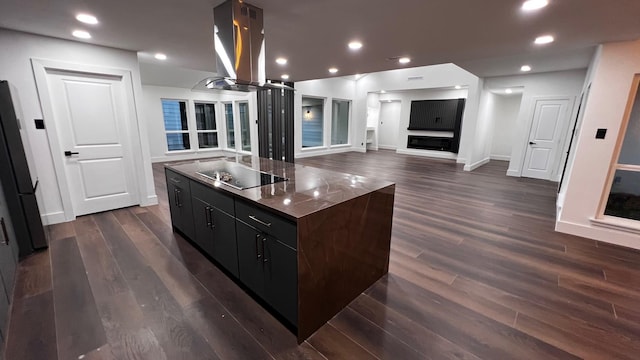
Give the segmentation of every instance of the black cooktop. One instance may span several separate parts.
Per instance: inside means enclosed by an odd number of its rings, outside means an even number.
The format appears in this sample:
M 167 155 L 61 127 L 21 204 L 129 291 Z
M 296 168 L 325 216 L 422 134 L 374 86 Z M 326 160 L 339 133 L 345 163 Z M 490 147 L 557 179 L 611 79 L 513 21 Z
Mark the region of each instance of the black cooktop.
M 240 190 L 281 182 L 287 180 L 286 178 L 263 172 L 239 165 L 227 164 L 222 164 L 224 165 L 216 166 L 214 169 L 201 171 L 197 173 L 211 179 Z

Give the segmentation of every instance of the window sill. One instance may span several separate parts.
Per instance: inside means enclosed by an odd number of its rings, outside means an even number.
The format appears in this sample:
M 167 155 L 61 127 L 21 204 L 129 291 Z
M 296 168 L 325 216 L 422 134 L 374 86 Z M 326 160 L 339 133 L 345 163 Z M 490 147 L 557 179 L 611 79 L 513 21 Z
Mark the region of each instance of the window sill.
M 337 144 L 335 145 L 331 145 L 330 148 L 333 149 L 346 148 L 351 147 L 351 144 Z
M 190 150 L 185 150 L 167 151 L 166 150 L 165 155 L 169 156 L 174 155 L 198 154 L 201 153 L 216 152 L 223 151 L 223 149 L 219 148 L 204 148 L 206 149 Z
M 605 215 L 601 218 L 591 218 L 590 220 L 592 225 L 594 226 L 606 228 L 636 234 L 640 234 L 640 221 L 633 220 L 614 217 Z
M 301 152 L 308 152 L 322 150 L 326 150 L 329 148 L 325 146 L 318 146 L 316 147 L 303 147 L 301 150 Z

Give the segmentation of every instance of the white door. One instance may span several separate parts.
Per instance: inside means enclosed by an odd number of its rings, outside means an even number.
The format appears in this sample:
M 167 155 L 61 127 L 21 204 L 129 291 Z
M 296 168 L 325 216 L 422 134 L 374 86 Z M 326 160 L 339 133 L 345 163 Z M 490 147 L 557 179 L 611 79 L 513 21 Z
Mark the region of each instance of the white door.
M 569 99 L 559 99 L 557 100 L 537 100 L 535 106 L 534 112 L 522 174 L 523 177 L 527 177 L 550 180 L 554 171 L 557 161 L 558 155 L 560 151 L 561 141 L 565 132 L 566 124 L 568 119 Z
M 400 107 L 401 103 L 399 101 L 389 102 L 381 102 L 381 105 L 379 115 L 379 122 L 380 120 L 378 135 L 378 147 L 385 149 L 396 149 L 398 145 L 399 122 L 400 116 Z
M 54 120 L 61 148 L 65 153 L 64 170 L 67 178 L 74 216 L 109 210 L 138 204 L 134 166 L 129 142 L 127 106 L 125 86 L 122 77 L 95 75 L 47 69 L 46 74 Z

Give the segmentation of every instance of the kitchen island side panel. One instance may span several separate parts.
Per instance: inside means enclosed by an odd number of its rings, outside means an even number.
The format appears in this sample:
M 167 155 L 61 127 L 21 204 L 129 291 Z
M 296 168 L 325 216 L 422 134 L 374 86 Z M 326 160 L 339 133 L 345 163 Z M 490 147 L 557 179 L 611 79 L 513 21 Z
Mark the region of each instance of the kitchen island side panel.
M 365 290 L 388 272 L 395 185 L 391 185 L 306 216 L 298 220 L 298 342 L 306 339 Z

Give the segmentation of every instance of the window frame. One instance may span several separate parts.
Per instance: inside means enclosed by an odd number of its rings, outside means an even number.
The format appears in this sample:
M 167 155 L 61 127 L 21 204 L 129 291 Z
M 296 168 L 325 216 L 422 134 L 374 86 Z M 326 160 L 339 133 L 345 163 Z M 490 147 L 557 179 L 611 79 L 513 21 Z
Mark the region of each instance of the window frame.
M 250 102 L 247 100 L 237 100 L 233 102 L 234 104 L 234 124 L 235 128 L 234 132 L 235 138 L 236 152 L 246 154 L 251 154 L 253 149 L 252 139 L 251 132 L 251 121 Z M 247 132 L 248 130 L 249 142 L 250 150 L 244 150 L 242 140 L 242 122 L 240 118 L 240 104 L 246 104 L 247 106 L 248 125 Z M 236 123 L 235 119 L 239 119 Z
M 166 153 L 169 154 L 182 153 L 189 152 L 193 152 L 193 137 L 191 133 L 191 128 L 189 112 L 189 100 L 185 99 L 171 98 L 160 98 L 160 105 L 162 114 L 164 137 Z M 185 111 L 187 130 L 166 130 L 166 121 L 164 115 L 164 101 L 172 101 L 181 102 L 185 103 Z M 189 148 L 186 149 L 174 150 L 169 149 L 169 143 L 167 138 L 167 134 L 187 134 L 189 139 Z
M 325 97 L 308 95 L 301 95 L 301 100 L 300 107 L 301 113 L 300 120 L 300 143 L 301 151 L 310 151 L 329 148 L 330 146 L 327 145 L 327 135 L 328 133 L 329 142 L 330 144 L 330 131 L 331 123 L 327 124 L 326 117 L 326 112 L 327 105 L 329 98 Z M 304 105 L 302 104 L 305 98 L 322 100 L 323 102 L 322 107 L 323 111 L 322 122 L 322 128 L 321 126 L 323 132 L 321 137 L 322 141 L 322 144 L 318 146 L 314 146 L 304 147 L 304 140 L 303 125 L 305 120 L 304 117 Z
M 640 93 L 640 72 L 634 75 L 628 99 L 615 146 L 610 163 L 607 179 L 603 188 L 596 218 L 595 219 L 596 222 L 608 222 L 615 223 L 619 225 L 628 225 L 633 228 L 640 228 L 640 220 L 637 220 L 609 215 L 605 215 L 606 207 L 614 180 L 616 171 L 620 170 L 636 172 L 640 172 L 640 165 L 624 164 L 620 164 L 619 161 L 625 138 L 631 118 L 632 112 L 636 99 Z
M 193 112 L 193 133 L 195 137 L 197 144 L 197 148 L 193 150 L 196 152 L 203 152 L 217 150 L 221 150 L 221 143 L 219 133 L 220 126 L 219 121 L 219 110 L 218 101 L 201 100 L 197 100 L 192 100 L 192 104 L 191 108 Z M 214 113 L 214 121 L 216 129 L 214 130 L 199 130 L 197 127 L 196 104 L 204 104 L 213 105 Z M 200 148 L 199 133 L 215 133 L 217 138 L 217 147 L 210 147 Z
M 351 126 L 353 106 L 353 101 L 349 99 L 335 98 L 331 98 L 331 120 L 329 126 L 329 142 L 328 146 L 331 148 L 351 147 Z M 347 123 L 347 142 L 343 144 L 332 144 L 333 130 L 333 107 L 334 101 L 348 102 L 349 106 L 348 116 Z

